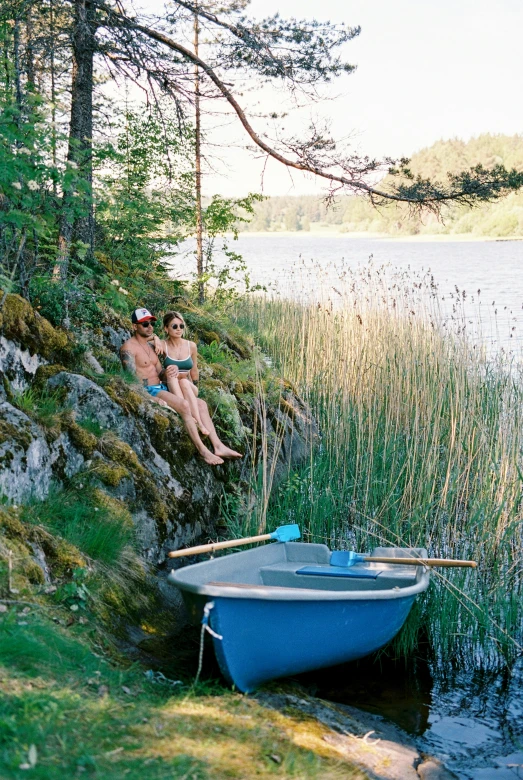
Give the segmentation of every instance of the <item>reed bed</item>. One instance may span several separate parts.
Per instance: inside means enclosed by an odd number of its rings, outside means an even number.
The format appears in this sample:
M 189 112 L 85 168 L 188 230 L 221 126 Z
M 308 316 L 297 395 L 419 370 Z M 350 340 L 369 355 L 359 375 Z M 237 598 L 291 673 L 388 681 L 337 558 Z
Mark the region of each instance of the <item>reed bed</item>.
M 420 279 L 403 274 L 395 277 L 371 265 L 346 275 L 325 295 L 305 284 L 302 299 L 270 295 L 250 297 L 236 305 L 235 318 L 248 330 L 313 410 L 321 431 L 320 443 L 311 450 L 309 463 L 293 473 L 272 492 L 264 518 L 271 527 L 287 522 L 299 522 L 305 538 L 340 548 L 368 550 L 381 543 L 424 548 L 434 557 L 471 558 L 478 562 L 479 570 L 440 570 L 433 578 L 432 587 L 415 610 L 394 646 L 395 652 L 410 652 L 416 644 L 425 639 L 443 663 L 451 659 L 489 666 L 514 657 L 522 648 L 522 501 L 523 380 L 516 361 L 510 361 L 504 351 L 489 359 L 481 345 L 481 336 L 468 337 L 465 296 L 458 291 L 444 314 L 436 285 L 430 274 Z M 253 517 L 245 514 L 245 530 L 252 530 Z

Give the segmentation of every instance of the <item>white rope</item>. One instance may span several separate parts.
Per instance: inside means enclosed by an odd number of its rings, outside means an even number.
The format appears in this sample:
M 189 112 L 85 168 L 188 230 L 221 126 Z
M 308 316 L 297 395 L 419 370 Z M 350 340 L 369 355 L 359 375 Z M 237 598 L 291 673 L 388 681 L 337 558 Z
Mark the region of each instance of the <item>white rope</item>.
M 205 603 L 201 627 L 198 667 L 193 686 L 194 687 L 198 684 L 202 668 L 203 662 L 204 644 L 205 632 L 207 631 L 210 635 L 219 640 L 223 640 L 223 636 L 215 632 L 209 625 L 210 613 L 215 606 L 214 601 Z

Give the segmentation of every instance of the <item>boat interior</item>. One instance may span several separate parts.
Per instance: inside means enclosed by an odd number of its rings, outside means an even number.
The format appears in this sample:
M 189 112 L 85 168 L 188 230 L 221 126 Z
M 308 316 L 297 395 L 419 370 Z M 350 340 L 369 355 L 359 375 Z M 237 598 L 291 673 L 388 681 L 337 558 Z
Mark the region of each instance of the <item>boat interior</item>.
M 410 587 L 416 584 L 425 573 L 424 567 L 398 564 L 360 562 L 350 566 L 331 565 L 331 550 L 325 545 L 294 542 L 272 544 L 220 557 L 177 570 L 173 579 L 180 586 L 214 585 L 257 586 L 276 588 L 294 588 L 336 591 L 378 591 Z M 372 555 L 383 557 L 423 557 L 427 554 L 424 549 L 374 548 Z

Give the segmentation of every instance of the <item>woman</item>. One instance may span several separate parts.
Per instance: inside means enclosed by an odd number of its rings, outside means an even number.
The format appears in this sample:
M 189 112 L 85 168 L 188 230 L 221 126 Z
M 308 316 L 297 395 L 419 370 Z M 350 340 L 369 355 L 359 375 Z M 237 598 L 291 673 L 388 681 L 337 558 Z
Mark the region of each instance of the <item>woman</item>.
M 157 354 L 162 357 L 164 366 L 174 365 L 178 367 L 178 374 L 174 377 L 167 380 L 169 391 L 175 395 L 186 400 L 189 404 L 191 412 L 201 434 L 207 436 L 209 432 L 202 422 L 197 402 L 199 373 L 197 365 L 197 349 L 195 343 L 183 338 L 186 325 L 182 315 L 174 311 L 168 311 L 163 318 L 163 323 L 166 339 L 162 341 L 154 336 L 154 347 Z

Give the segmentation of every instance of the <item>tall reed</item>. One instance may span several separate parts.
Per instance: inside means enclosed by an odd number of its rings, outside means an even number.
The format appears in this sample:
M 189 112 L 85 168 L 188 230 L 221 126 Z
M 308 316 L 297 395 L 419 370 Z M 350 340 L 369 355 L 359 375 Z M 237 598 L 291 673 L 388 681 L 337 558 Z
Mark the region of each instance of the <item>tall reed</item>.
M 480 342 L 466 336 L 466 313 L 459 290 L 446 316 L 440 308 L 438 291 L 430 275 L 420 282 L 405 276 L 392 282 L 385 272 L 370 266 L 330 287 L 330 298 L 307 286 L 305 300 L 256 295 L 236 305 L 236 320 L 253 333 L 259 343 L 312 408 L 321 429 L 321 442 L 307 465 L 292 474 L 272 495 L 268 513 L 268 523 L 299 522 L 306 538 L 340 548 L 370 549 L 381 543 L 425 548 L 436 557 L 474 558 L 480 571 L 455 570 L 434 575 L 432 588 L 413 615 L 396 648 L 411 649 L 422 629 L 442 660 L 462 656 L 488 665 L 522 650 L 522 499 L 523 380 L 515 364 L 509 366 L 505 355 L 488 359 Z

